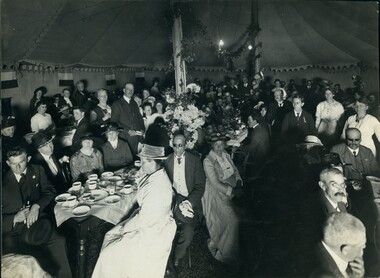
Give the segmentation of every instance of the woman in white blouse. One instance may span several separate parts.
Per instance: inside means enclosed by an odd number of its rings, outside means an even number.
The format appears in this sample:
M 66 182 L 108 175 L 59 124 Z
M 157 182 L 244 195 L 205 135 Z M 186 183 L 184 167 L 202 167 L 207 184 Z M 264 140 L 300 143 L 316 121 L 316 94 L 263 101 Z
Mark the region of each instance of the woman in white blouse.
M 206 179 L 205 191 L 202 200 L 202 204 L 207 227 L 209 232 L 210 238 L 208 242 L 208 247 L 213 256 L 218 260 L 226 264 L 233 265 L 239 261 L 239 231 L 238 227 L 239 219 L 231 199 L 235 196 L 241 194 L 242 190 L 242 180 L 239 173 L 230 156 L 225 150 L 225 142 L 226 138 L 220 133 L 215 133 L 211 138 L 212 149 L 203 162 Z
M 40 130 L 54 129 L 55 126 L 50 114 L 46 113 L 47 109 L 47 104 L 43 101 L 41 101 L 36 104 L 37 113 L 31 118 L 31 129 L 34 134 Z
M 335 100 L 334 99 L 334 93 L 329 88 L 325 90 L 325 96 L 326 100 L 318 104 L 316 110 L 316 127 L 318 136 L 324 144 L 335 144 L 339 136 L 337 128 L 339 120 L 344 113 L 344 109 L 341 103 Z
M 342 138 L 345 138 L 345 130 L 348 128 L 356 128 L 360 130 L 362 139 L 361 141 L 361 145 L 370 148 L 376 158 L 376 147 L 372 138 L 374 134 L 380 142 L 380 122 L 373 115 L 367 114 L 368 106 L 368 100 L 364 97 L 363 97 L 355 102 L 355 107 L 356 115 L 350 116 L 347 120 L 343 129 Z

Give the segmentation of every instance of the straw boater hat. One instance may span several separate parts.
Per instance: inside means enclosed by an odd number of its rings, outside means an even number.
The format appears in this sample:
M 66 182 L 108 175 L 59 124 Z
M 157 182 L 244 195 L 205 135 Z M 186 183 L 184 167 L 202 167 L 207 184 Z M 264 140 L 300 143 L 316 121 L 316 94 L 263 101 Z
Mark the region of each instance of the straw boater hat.
M 317 136 L 311 135 L 309 135 L 305 137 L 304 142 L 303 144 L 302 142 L 302 145 L 309 146 L 323 146 L 322 142 L 320 140 Z
M 52 134 L 47 133 L 43 131 L 40 131 L 33 135 L 32 139 L 32 143 L 36 150 L 44 146 L 53 141 L 54 137 Z
M 141 158 L 160 159 L 164 160 L 165 159 L 166 159 L 164 147 L 154 146 L 146 144 L 144 144 L 141 151 L 138 155 Z
M 104 133 L 103 131 L 102 135 L 107 133 L 111 131 L 115 131 L 119 132 L 123 131 L 123 129 L 119 127 L 116 123 L 112 123 L 108 124 L 105 128 Z
M 69 110 L 70 108 L 70 106 L 69 105 L 65 105 L 61 107 L 59 111 L 59 113 L 61 113 L 66 110 Z

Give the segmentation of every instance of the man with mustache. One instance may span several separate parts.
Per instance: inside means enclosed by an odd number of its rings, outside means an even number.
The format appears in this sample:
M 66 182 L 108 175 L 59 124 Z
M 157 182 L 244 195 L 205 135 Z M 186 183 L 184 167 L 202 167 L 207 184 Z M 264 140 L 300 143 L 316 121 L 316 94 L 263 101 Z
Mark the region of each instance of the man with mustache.
M 355 128 L 347 128 L 345 132 L 345 142 L 332 147 L 331 151 L 339 154 L 341 160 L 344 164 L 348 164 L 344 168 L 344 173 L 345 177 L 349 180 L 354 180 L 359 181 L 363 179 L 363 175 L 371 175 L 378 176 L 380 171 L 379 170 L 379 166 L 377 162 L 375 157 L 370 149 L 360 144 L 361 142 L 361 133 L 359 129 Z
M 345 180 L 342 172 L 336 168 L 330 167 L 320 171 L 318 184 L 319 190 L 311 192 L 309 197 L 305 198 L 305 200 L 301 205 L 299 215 L 299 224 L 296 238 L 298 238 L 299 243 L 295 249 L 296 256 L 301 256 L 295 259 L 299 261 L 300 269 L 300 273 L 297 274 L 304 277 L 307 273 L 312 268 L 314 263 L 312 253 L 316 244 L 321 241 L 323 233 L 322 228 L 324 223 L 330 214 L 337 212 L 350 212 L 350 209 L 348 197 L 346 190 Z

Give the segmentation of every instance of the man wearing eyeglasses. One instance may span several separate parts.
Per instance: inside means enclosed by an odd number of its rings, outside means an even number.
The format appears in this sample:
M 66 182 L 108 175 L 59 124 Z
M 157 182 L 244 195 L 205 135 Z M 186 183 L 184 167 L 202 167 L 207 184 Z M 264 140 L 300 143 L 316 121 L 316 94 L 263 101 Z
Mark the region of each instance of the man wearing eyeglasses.
M 367 175 L 379 175 L 379 166 L 371 150 L 363 145 L 360 145 L 361 141 L 361 132 L 356 128 L 348 128 L 345 132 L 345 142 L 337 145 L 331 148 L 331 152 L 338 153 L 343 164 L 348 164 L 344 168 L 344 173 L 345 177 L 349 180 L 354 180 L 359 181 L 363 179 Z
M 202 208 L 201 199 L 203 195 L 205 187 L 205 175 L 202 163 L 199 157 L 185 150 L 186 148 L 186 140 L 185 136 L 181 134 L 176 134 L 173 139 L 173 145 L 174 153 L 168 156 L 165 162 L 165 168 L 176 192 L 176 201 L 175 218 L 178 224 L 179 237 L 174 252 L 174 264 L 176 268 L 179 264 L 179 262 L 184 256 L 186 251 L 192 240 L 197 222 L 201 219 L 202 213 Z

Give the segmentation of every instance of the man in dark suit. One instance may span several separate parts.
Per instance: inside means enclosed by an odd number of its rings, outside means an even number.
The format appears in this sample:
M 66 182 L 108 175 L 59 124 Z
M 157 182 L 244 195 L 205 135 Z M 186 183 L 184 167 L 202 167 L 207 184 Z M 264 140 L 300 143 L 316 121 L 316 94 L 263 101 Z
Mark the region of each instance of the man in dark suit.
M 44 268 L 57 277 L 71 277 L 71 272 L 67 257 L 65 241 L 54 229 L 47 241 L 37 246 L 32 246 L 28 243 L 22 240 L 22 230 L 31 228 L 40 218 L 41 214 L 47 212 L 47 208 L 54 198 L 56 194 L 54 187 L 50 184 L 42 167 L 37 165 L 28 165 L 29 158 L 24 147 L 16 147 L 12 150 L 8 151 L 6 161 L 11 169 L 7 173 L 3 181 L 2 192 L 2 226 L 3 248 L 3 253 L 16 253 L 32 255 L 36 257 Z M 45 230 L 38 231 L 43 234 Z
M 186 250 L 190 244 L 194 234 L 194 230 L 197 223 L 201 218 L 202 214 L 202 208 L 201 199 L 203 195 L 205 187 L 205 175 L 202 163 L 199 157 L 185 150 L 186 143 L 186 139 L 184 135 L 179 134 L 173 137 L 173 143 L 174 153 L 168 156 L 164 164 L 169 177 L 170 178 L 177 193 L 176 198 L 176 206 L 175 215 L 179 228 L 178 227 L 180 234 L 174 252 L 174 265 L 178 266 L 180 259 L 184 257 Z
M 32 144 L 36 151 L 33 155 L 31 161 L 32 164 L 39 165 L 43 167 L 47 176 L 48 180 L 53 184 L 56 189 L 58 193 L 66 192 L 70 184 L 70 176 L 68 171 L 69 167 L 68 163 L 69 161 L 69 157 L 65 156 L 58 160 L 55 155 L 54 152 L 53 136 L 43 131 L 38 131 L 32 138 Z M 66 163 L 66 165 L 63 164 Z
M 344 167 L 344 171 L 345 177 L 349 180 L 362 180 L 363 176 L 370 175 L 378 176 L 380 172 L 378 164 L 375 157 L 370 149 L 364 146 L 360 145 L 361 141 L 361 133 L 359 129 L 353 128 L 348 128 L 345 132 L 345 142 L 337 145 L 331 148 L 331 152 L 338 153 L 342 162 L 349 165 Z
M 119 134 L 120 138 L 121 138 L 127 141 L 129 145 L 133 155 L 136 156 L 138 149 L 138 143 L 142 141 L 143 137 L 142 137 L 145 130 L 144 121 L 137 104 L 133 99 L 134 89 L 134 85 L 130 83 L 126 83 L 124 90 L 123 88 L 124 93 L 123 97 L 113 103 L 112 108 L 111 122 L 115 123 L 124 130 Z
M 85 109 L 82 107 L 76 106 L 78 107 L 74 107 L 73 111 L 73 115 L 74 117 L 76 130 L 73 136 L 72 143 L 73 148 L 74 150 L 77 146 L 79 139 L 85 135 L 89 130 L 90 127 L 88 119 L 85 116 Z
M 80 81 L 76 83 L 76 88 L 73 93 L 72 96 L 73 101 L 74 99 L 74 105 L 83 107 L 88 100 L 91 100 L 89 93 L 85 88 L 84 82 L 82 81 Z
M 303 97 L 299 95 L 295 95 L 292 99 L 293 108 L 294 110 L 286 114 L 284 119 L 282 123 L 281 133 L 286 136 L 287 136 L 290 141 L 294 143 L 301 143 L 307 135 L 316 135 L 316 130 L 314 121 L 311 115 L 307 112 L 302 109 L 303 105 L 304 105 L 304 101 Z
M 348 213 L 332 213 L 327 219 L 323 227 L 323 239 L 317 246 L 315 252 L 315 257 L 316 264 L 314 270 L 311 275 L 311 277 L 364 277 L 365 270 L 362 256 L 366 243 L 365 227 L 361 221 Z
M 278 136 L 281 132 L 281 128 L 283 120 L 288 112 L 292 111 L 293 108 L 291 103 L 289 101 L 285 100 L 284 101 L 284 96 L 283 91 L 279 90 L 278 90 L 274 92 L 274 102 L 269 103 L 268 107 L 268 111 L 265 117 L 268 122 L 272 127 L 272 131 L 274 136 Z
M 248 128 L 248 134 L 246 139 L 242 143 L 241 149 L 249 154 L 247 169 L 246 173 L 250 176 L 254 176 L 263 166 L 268 158 L 270 154 L 270 140 L 269 133 L 267 127 L 263 126 L 258 120 L 262 117 L 256 111 L 252 111 L 247 120 Z

